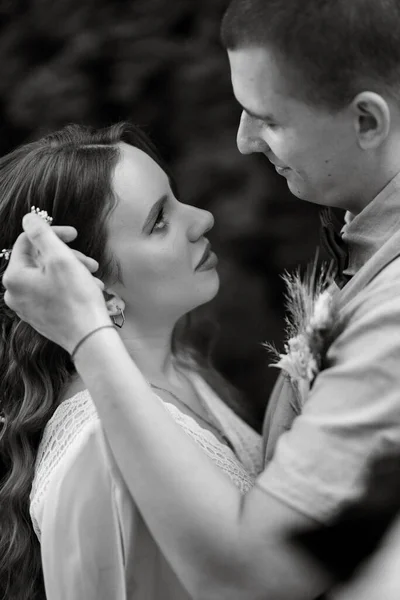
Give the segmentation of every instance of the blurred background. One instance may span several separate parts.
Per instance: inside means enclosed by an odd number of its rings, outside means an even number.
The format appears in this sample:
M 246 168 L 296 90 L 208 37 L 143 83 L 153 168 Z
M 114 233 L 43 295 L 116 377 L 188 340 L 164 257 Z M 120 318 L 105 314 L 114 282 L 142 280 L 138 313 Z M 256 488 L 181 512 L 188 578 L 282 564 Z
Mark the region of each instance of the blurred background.
M 298 200 L 289 193 L 285 182 L 263 156 L 240 156 L 235 141 L 240 110 L 232 94 L 227 56 L 219 41 L 219 23 L 229 0 L 0 0 L 0 147 L 2 155 L 20 144 L 39 137 L 70 122 L 103 126 L 122 120 L 130 120 L 144 127 L 170 164 L 178 182 L 181 200 L 212 211 L 217 222 L 209 238 L 220 260 L 221 289 L 217 298 L 199 310 L 199 317 L 219 322 L 220 332 L 213 353 L 215 365 L 242 392 L 243 400 L 235 409 L 256 429 L 260 430 L 266 404 L 278 372 L 267 367 L 271 357 L 260 344 L 267 339 L 282 349 L 284 322 L 284 290 L 280 275 L 286 269 L 291 270 L 312 260 L 319 241 L 318 207 Z

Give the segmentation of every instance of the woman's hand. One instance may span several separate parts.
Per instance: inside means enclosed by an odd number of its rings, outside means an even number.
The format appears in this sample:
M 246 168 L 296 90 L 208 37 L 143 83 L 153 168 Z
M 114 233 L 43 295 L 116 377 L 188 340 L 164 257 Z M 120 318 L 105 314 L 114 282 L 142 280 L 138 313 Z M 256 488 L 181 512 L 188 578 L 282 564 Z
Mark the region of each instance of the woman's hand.
M 13 247 L 8 266 L 3 276 L 3 285 L 6 289 L 4 301 L 24 321 L 28 323 L 41 334 L 59 345 L 70 353 L 83 336 L 99 326 L 111 324 L 102 293 L 104 287 L 103 283 L 91 274 L 97 270 L 98 262 L 70 248 L 63 242 L 71 242 L 77 235 L 77 231 L 72 227 L 50 226 L 38 216 L 30 213 L 23 218 L 24 233 L 19 236 Z

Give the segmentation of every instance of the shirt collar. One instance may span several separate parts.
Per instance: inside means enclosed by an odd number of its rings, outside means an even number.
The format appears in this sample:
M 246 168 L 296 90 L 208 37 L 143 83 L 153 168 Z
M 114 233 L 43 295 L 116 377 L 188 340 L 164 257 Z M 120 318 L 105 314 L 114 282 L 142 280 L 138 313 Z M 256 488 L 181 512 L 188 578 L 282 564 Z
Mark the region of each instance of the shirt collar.
M 348 267 L 342 272 L 346 275 L 353 276 L 378 250 L 388 240 L 400 229 L 400 173 L 398 173 L 372 201 L 357 215 L 347 212 L 345 216 L 345 224 L 341 231 L 343 240 L 347 243 L 349 254 Z

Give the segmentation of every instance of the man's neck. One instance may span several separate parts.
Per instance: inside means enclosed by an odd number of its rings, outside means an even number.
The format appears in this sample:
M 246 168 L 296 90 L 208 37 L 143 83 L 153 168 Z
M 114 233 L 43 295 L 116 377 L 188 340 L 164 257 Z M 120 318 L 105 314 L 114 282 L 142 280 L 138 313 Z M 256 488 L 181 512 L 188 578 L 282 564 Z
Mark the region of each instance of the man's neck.
M 347 211 L 353 215 L 353 217 L 361 213 L 389 184 L 398 174 L 400 171 L 400 166 L 396 163 L 390 168 L 379 170 L 379 168 L 371 169 L 371 171 L 374 175 L 373 179 L 365 182 L 363 187 L 361 184 L 356 193 L 346 201 L 345 206 L 338 207 Z

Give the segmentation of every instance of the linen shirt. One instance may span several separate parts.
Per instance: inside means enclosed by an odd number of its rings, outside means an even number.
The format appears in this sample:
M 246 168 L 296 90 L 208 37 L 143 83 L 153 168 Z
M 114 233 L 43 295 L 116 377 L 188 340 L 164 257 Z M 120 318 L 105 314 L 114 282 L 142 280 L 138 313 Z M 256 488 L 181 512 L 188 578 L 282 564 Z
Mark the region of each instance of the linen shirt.
M 347 502 L 358 498 L 363 494 L 366 470 L 372 458 L 394 447 L 400 452 L 400 174 L 398 174 L 362 212 L 355 216 L 348 214 L 342 234 L 349 247 L 349 264 L 344 274 L 353 275 L 349 283 L 335 294 L 339 309 L 336 335 L 327 353 L 327 367 L 319 373 L 304 405 L 299 410 L 289 378 L 282 374 L 279 378 L 272 394 L 264 425 L 266 457 L 264 471 L 256 482 L 259 488 L 295 509 L 319 522 L 327 520 Z

